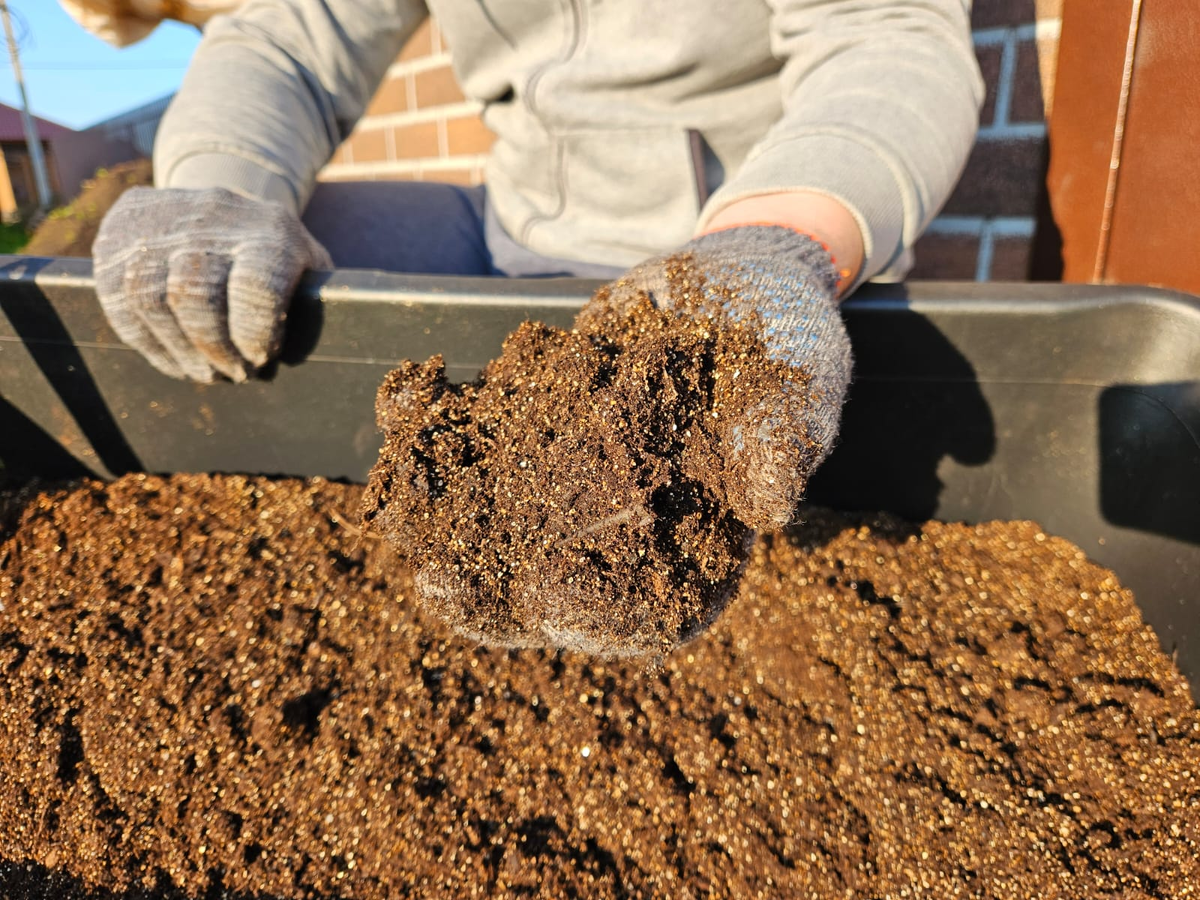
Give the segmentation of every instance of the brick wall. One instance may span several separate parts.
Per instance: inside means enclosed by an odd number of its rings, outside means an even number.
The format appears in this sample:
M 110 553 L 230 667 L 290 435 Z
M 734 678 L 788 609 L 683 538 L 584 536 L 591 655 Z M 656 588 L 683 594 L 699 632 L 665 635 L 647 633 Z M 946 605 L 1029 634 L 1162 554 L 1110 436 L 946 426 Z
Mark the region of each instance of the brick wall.
M 910 277 L 976 280 L 1024 280 L 1029 277 L 1038 228 L 1052 227 L 1044 213 L 1044 186 L 1047 156 L 1046 120 L 1051 108 L 1063 0 L 974 0 L 972 19 L 974 43 L 987 88 L 978 138 L 959 183 L 942 212 L 915 247 L 916 263 Z
M 410 40 L 391 68 L 361 121 L 319 176 L 323 181 L 393 179 L 441 181 L 468 185 L 482 183 L 484 159 L 494 137 L 479 119 L 480 105 L 464 99 L 450 68 L 450 58 L 435 23 L 427 20 Z
M 944 210 L 918 244 L 913 277 L 988 280 L 1024 280 L 1029 274 L 1046 167 L 1046 118 L 1052 95 L 1063 0 L 974 0 L 972 23 L 976 52 L 988 87 L 979 137 L 961 181 Z M 435 23 L 426 22 L 401 53 L 357 128 L 320 175 L 325 180 L 408 179 L 477 184 L 483 180 L 483 163 L 493 137 L 478 119 L 479 105 L 465 100 L 454 79 L 448 53 Z

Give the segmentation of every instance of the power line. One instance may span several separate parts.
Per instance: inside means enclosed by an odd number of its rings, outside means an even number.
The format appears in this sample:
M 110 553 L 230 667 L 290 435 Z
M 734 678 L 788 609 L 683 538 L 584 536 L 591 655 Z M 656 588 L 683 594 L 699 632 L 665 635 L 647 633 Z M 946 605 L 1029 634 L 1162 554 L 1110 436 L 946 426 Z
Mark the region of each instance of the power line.
M 8 5 L 4 0 L 0 0 L 0 17 L 2 21 L 13 71 L 20 97 L 22 122 L 39 201 L 37 210 L 42 213 L 49 209 L 52 199 L 48 176 L 42 151 L 41 140 L 31 113 L 21 70 L 17 35 L 13 25 Z
M 32 32 L 28 22 L 22 14 L 8 3 L 0 2 L 0 6 L 6 6 L 13 31 L 13 38 L 19 49 L 25 49 L 27 44 L 32 43 Z

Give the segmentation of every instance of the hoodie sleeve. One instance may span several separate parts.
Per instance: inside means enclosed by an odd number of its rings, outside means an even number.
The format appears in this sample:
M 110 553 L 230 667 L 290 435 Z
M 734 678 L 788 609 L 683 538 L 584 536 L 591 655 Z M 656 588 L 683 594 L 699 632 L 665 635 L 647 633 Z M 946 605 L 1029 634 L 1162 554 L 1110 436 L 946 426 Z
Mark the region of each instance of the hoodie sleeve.
M 700 229 L 725 205 L 746 197 L 791 190 L 811 190 L 840 200 L 856 218 L 864 236 L 865 262 L 860 281 L 881 272 L 904 254 L 944 203 L 962 171 L 975 137 L 983 87 L 970 36 L 970 0 L 770 0 L 772 51 L 785 62 L 781 75 L 783 116 L 753 149 L 740 169 L 711 197 L 701 214 Z
M 221 187 L 248 197 L 278 202 L 299 213 L 307 202 L 318 172 L 353 127 L 406 40 L 428 14 L 423 0 L 248 0 L 232 14 L 211 19 L 179 91 L 164 116 L 155 142 L 154 163 L 156 186 L 178 188 Z

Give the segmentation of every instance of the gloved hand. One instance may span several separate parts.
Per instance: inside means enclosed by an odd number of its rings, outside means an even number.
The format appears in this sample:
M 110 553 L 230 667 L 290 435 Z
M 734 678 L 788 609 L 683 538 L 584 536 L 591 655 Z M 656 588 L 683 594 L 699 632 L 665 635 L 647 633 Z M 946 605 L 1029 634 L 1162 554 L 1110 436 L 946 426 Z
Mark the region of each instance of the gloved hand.
M 837 307 L 835 266 L 823 246 L 786 228 L 755 226 L 716 232 L 643 264 L 598 291 L 579 313 L 572 333 L 528 324 L 509 337 L 502 353 L 471 386 L 450 386 L 442 359 L 405 363 L 386 378 L 375 409 L 386 440 L 363 501 L 364 527 L 394 543 L 414 566 L 416 587 L 425 607 L 470 637 L 503 646 L 554 646 L 604 655 L 655 655 L 691 639 L 714 621 L 736 591 L 753 532 L 789 523 L 809 477 L 834 442 L 851 367 L 849 340 Z
M 825 458 L 835 441 L 851 371 L 851 348 L 836 299 L 838 276 L 832 257 L 820 243 L 788 228 L 775 226 L 746 226 L 720 231 L 694 239 L 674 253 L 643 262 L 612 284 L 605 300 L 592 300 L 580 313 L 575 326 L 584 329 L 602 311 L 601 303 L 632 305 L 647 293 L 658 308 L 686 307 L 756 327 L 770 356 L 797 368 L 797 378 L 782 394 L 764 397 L 736 427 L 726 468 L 736 474 L 727 498 L 737 518 L 756 531 L 780 527 L 791 521 L 810 475 Z
M 295 214 L 278 204 L 248 199 L 221 189 L 189 190 L 134 187 L 126 192 L 105 216 L 92 249 L 98 297 L 108 320 L 121 339 L 142 353 L 156 369 L 173 377 L 211 383 L 218 374 L 242 382 L 279 352 L 290 299 L 305 270 L 333 267 L 328 253 L 308 232 Z

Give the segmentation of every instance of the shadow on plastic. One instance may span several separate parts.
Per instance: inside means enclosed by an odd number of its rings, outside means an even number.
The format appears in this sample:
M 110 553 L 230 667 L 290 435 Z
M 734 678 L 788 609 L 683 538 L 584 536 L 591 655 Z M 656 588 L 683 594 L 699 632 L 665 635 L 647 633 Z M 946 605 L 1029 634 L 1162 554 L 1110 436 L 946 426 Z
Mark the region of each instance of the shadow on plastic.
M 1104 390 L 1099 399 L 1100 504 L 1103 516 L 1109 523 L 1200 545 L 1200 380 L 1142 385 L 1115 385 Z
M 934 517 L 939 511 L 944 485 L 937 473 L 945 456 L 967 466 L 984 466 L 996 451 L 996 434 L 992 411 L 981 390 L 972 364 L 926 317 L 912 311 L 887 309 L 885 322 L 871 320 L 871 314 L 847 309 L 847 321 L 856 355 L 856 372 L 845 409 L 837 446 L 811 482 L 808 501 L 842 510 L 889 511 L 920 522 Z
M 0 280 L 6 277 L 13 280 L 0 294 L 0 308 L 40 372 L 107 469 L 115 475 L 140 470 L 141 463 L 112 414 L 64 322 L 32 276 L 53 260 L 32 258 L 16 264 L 0 266 Z M 6 468 L 11 470 L 10 477 L 44 475 L 71 478 L 82 466 L 73 460 L 60 459 L 66 453 L 61 447 L 43 456 L 49 436 L 9 404 L 5 403 L 0 408 L 0 433 L 6 436 L 4 448 Z M 19 441 L 20 435 L 29 438 L 28 445 Z
M 9 482 L 18 482 L 48 472 L 59 478 L 80 478 L 90 474 L 89 470 L 66 450 L 59 442 L 0 395 L 0 435 L 4 435 L 0 447 L 0 490 Z

